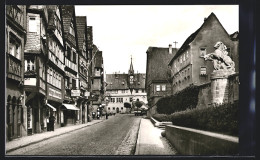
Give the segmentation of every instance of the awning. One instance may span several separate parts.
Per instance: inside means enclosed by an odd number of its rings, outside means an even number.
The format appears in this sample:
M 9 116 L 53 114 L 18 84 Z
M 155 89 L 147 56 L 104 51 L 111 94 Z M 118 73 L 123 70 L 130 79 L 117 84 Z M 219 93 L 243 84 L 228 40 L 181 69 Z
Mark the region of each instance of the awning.
M 62 104 L 66 109 L 71 110 L 78 110 L 80 109 L 75 106 L 76 105 L 70 104 L 63 104 L 65 103 Z
M 54 110 L 52 111 L 56 111 L 56 108 L 51 105 L 47 103 L 47 107 L 48 106 Z

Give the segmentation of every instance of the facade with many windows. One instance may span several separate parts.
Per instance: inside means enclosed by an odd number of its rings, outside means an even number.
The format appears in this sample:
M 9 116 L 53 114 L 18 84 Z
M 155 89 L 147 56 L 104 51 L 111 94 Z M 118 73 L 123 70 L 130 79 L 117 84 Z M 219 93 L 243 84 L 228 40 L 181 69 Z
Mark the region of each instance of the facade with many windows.
M 6 41 L 5 45 L 6 51 L 5 55 L 6 59 L 6 106 L 6 110 L 5 108 L 6 114 L 6 140 L 10 140 L 26 135 L 26 108 L 24 104 L 24 94 L 23 90 L 24 78 L 24 46 L 26 34 L 26 7 L 21 5 L 7 5 L 6 8 L 6 29 L 5 27 L 6 32 L 5 37 Z
M 169 79 L 168 63 L 172 57 L 176 54 L 177 50 L 176 48 L 172 48 L 171 44 L 170 46 L 169 44 L 169 48 L 149 47 L 146 53 L 147 53 L 147 58 L 146 75 L 146 79 L 145 86 L 147 94 L 148 104 L 150 108 L 150 112 L 148 112 L 152 114 L 156 113 L 156 108 L 157 108 L 156 104 L 159 99 L 164 96 L 171 95 L 172 90 L 171 89 L 171 82 Z
M 85 123 L 89 121 L 88 114 L 93 102 L 98 106 L 104 101 L 104 93 L 103 60 L 102 53 L 93 43 L 93 38 L 92 27 L 88 27 L 86 21 L 86 17 L 76 17 L 75 12 L 75 6 L 71 5 L 7 5 L 6 8 L 6 71 L 6 93 L 7 97 L 6 104 L 6 140 L 8 141 L 22 136 L 45 132 L 50 130 L 49 118 L 52 114 L 55 118 L 55 128 L 66 126 L 68 124 L 73 124 Z
M 238 64 L 238 43 L 236 38 L 236 34 L 229 35 L 223 27 L 218 19 L 214 13 L 211 13 L 208 17 L 204 19 L 204 22 L 201 27 L 188 37 L 176 54 L 171 60 L 169 64 L 169 70 L 171 71 L 172 93 L 175 94 L 180 91 L 192 85 L 204 87 L 201 91 L 200 97 L 203 97 L 203 100 L 199 102 L 198 106 L 206 106 L 210 105 L 211 101 L 210 92 L 210 84 L 211 82 L 210 75 L 214 70 L 212 62 L 204 60 L 203 56 L 207 54 L 211 53 L 215 51 L 214 45 L 220 41 L 224 43 L 227 48 L 228 56 L 234 61 L 236 65 Z M 238 67 L 239 66 L 235 66 L 236 72 L 238 72 Z
M 80 96 L 78 100 L 78 105 L 80 109 L 80 116 L 81 114 L 80 120 L 83 122 L 81 123 L 86 123 L 88 120 L 89 109 L 90 105 L 88 102 L 88 97 L 90 96 L 90 92 L 89 75 L 89 62 L 88 64 L 89 58 L 87 50 L 87 27 L 86 16 L 77 16 L 76 18 L 76 22 L 78 38 L 79 53 L 78 56 L 78 72 L 79 82 Z
M 106 111 L 109 113 L 129 113 L 130 109 L 129 106 L 131 107 L 134 102 L 138 100 L 144 102 L 142 103 L 147 104 L 147 95 L 145 91 L 145 85 L 146 75 L 142 73 L 134 73 L 133 65 L 131 60 L 131 63 L 130 68 L 128 74 L 121 74 L 117 73 L 111 74 L 106 74 L 106 99 L 108 103 L 106 107 Z
M 45 106 L 46 92 L 46 82 L 49 81 L 49 75 L 46 80 L 46 55 L 48 55 L 47 44 L 47 39 L 48 15 L 48 10 L 47 6 L 41 5 L 31 5 L 27 7 L 27 32 L 25 48 L 24 53 L 24 62 L 25 66 L 24 75 L 25 104 L 27 108 L 27 126 L 28 134 L 40 133 L 47 130 L 47 120 L 48 116 L 47 112 L 49 108 Z M 58 81 L 55 81 L 56 75 L 52 84 L 58 87 Z M 57 78 L 61 79 L 61 77 L 57 77 Z

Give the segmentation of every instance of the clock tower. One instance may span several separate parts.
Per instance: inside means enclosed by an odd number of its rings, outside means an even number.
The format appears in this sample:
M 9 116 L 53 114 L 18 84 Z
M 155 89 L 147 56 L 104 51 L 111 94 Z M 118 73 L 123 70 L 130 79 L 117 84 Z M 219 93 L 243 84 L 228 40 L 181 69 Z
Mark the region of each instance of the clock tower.
M 132 58 L 131 56 L 131 61 L 130 68 L 128 73 L 128 77 L 129 87 L 131 93 L 131 95 L 134 88 L 134 71 L 132 62 Z

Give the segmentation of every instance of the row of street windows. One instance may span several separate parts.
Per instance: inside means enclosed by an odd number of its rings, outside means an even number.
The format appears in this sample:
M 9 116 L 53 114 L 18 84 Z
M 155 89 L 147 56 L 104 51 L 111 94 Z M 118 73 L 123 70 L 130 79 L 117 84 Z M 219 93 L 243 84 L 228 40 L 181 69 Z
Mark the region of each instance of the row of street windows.
M 111 91 L 107 91 L 105 92 L 113 94 L 124 93 L 128 93 L 128 90 L 112 90 Z M 145 93 L 145 89 L 142 89 L 138 90 L 140 89 L 135 89 L 135 93 Z
M 157 92 L 162 91 L 166 91 L 166 85 L 156 85 L 156 90 Z
M 61 48 L 57 43 L 56 41 L 55 41 L 51 38 L 49 38 L 49 49 L 54 53 L 56 57 L 58 57 L 61 62 L 65 61 L 64 60 L 64 56 L 63 52 Z
M 115 107 L 111 108 L 114 110 L 115 110 Z M 110 107 L 108 107 L 108 110 L 110 110 Z M 123 107 L 121 107 L 121 110 L 123 110 Z
M 20 60 L 21 60 L 21 42 L 13 33 L 9 32 L 9 45 L 8 43 L 9 47 L 9 53 L 13 56 Z
M 48 68 L 47 73 L 47 82 L 51 84 L 60 89 L 61 89 L 61 83 L 62 77 L 59 73 L 55 72 L 56 71 L 51 68 Z
M 123 98 L 112 98 L 111 97 L 110 102 L 115 103 L 123 103 Z

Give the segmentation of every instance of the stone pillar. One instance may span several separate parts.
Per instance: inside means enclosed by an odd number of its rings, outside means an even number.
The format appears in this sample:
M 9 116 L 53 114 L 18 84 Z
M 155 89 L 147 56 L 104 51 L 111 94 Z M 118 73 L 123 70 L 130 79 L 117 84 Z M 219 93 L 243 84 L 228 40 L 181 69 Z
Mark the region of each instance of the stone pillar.
M 220 70 L 216 70 L 211 73 L 211 86 L 212 100 L 212 104 L 214 105 L 218 105 L 229 102 L 228 101 L 229 87 L 229 83 L 228 76 L 229 76 L 235 72 L 232 71 Z

